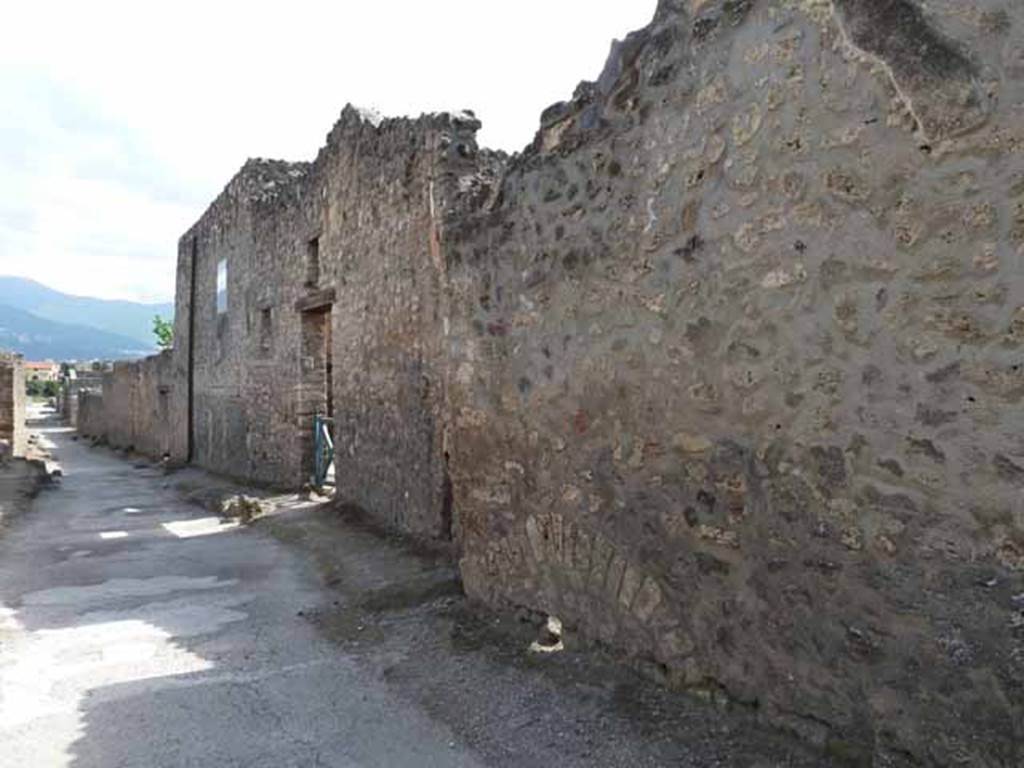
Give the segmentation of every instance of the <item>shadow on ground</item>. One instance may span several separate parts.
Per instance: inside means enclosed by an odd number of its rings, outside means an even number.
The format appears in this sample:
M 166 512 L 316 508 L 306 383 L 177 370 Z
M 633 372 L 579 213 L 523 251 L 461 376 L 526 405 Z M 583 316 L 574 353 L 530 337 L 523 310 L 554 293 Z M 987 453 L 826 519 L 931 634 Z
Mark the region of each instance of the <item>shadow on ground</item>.
M 476 610 L 463 599 L 455 571 L 444 552 L 426 552 L 389 538 L 329 505 L 276 496 L 272 513 L 249 526 L 225 525 L 182 497 L 211 498 L 238 490 L 191 468 L 168 478 L 158 468 L 77 442 L 58 430 L 52 432 L 67 475 L 62 488 L 42 497 L 0 543 L 0 677 L 1 685 L 0 768 L 19 766 L 247 766 L 710 766 L 749 767 L 830 765 L 800 742 L 760 725 L 751 713 L 664 691 L 594 653 L 571 650 L 538 657 L 527 650 L 537 631 L 533 622 Z

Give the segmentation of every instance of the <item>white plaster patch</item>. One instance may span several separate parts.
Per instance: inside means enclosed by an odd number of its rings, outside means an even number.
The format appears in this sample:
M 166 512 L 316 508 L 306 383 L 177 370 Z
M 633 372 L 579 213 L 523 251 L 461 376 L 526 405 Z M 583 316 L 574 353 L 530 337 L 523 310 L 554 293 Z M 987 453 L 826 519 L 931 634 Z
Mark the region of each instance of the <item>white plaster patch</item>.
M 223 521 L 215 516 L 201 519 L 175 521 L 161 524 L 163 529 L 179 538 L 190 538 L 218 534 L 239 527 L 239 522 L 235 520 L 231 521 Z
M 807 277 L 806 270 L 802 264 L 797 264 L 791 270 L 783 269 L 774 270 L 768 273 L 762 281 L 762 287 L 770 289 L 786 287 L 793 284 L 805 281 Z
M 463 361 L 458 367 L 456 373 L 456 379 L 458 383 L 464 386 L 471 384 L 474 376 L 474 368 L 472 364 Z

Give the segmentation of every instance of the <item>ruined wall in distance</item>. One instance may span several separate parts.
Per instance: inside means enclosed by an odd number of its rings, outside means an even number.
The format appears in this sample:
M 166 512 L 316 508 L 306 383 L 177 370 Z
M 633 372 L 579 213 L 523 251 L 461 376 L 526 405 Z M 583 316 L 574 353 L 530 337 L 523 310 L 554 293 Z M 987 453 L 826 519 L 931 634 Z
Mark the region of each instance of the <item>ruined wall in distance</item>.
M 136 431 L 136 402 L 139 384 L 138 377 L 138 365 L 133 361 L 118 361 L 113 364 L 112 370 L 103 376 L 103 395 L 105 415 L 105 439 L 112 447 L 133 450 Z
M 61 392 L 58 400 L 61 416 L 68 425 L 74 428 L 78 425 L 79 392 L 84 390 L 97 389 L 102 386 L 102 371 L 83 368 L 63 376 L 61 380 Z
M 148 357 L 137 362 L 136 387 L 132 400 L 133 409 L 132 416 L 133 431 L 132 444 L 139 453 L 156 458 L 171 456 L 172 437 L 176 428 L 170 405 L 174 390 L 181 387 L 182 383 L 173 376 L 172 351 L 165 351 L 159 354 Z
M 452 222 L 447 244 L 452 314 L 448 340 L 451 467 L 463 580 L 469 595 L 493 604 L 530 606 L 562 617 L 571 634 L 617 649 L 678 686 L 725 693 L 865 764 L 1020 765 L 1024 708 L 1024 411 L 1024 135 L 1018 107 L 1024 97 L 1024 9 L 1006 2 L 912 2 L 663 1 L 655 23 L 618 45 L 598 82 L 581 86 L 573 101 L 547 110 L 535 146 L 513 162 L 495 199 L 469 220 Z
M 8 443 L 10 450 L 9 456 L 21 457 L 25 455 L 27 444 L 25 375 L 22 356 L 0 351 L 0 439 Z
M 76 431 L 82 436 L 92 438 L 105 440 L 106 432 L 104 402 L 101 389 L 83 389 L 77 393 L 76 398 L 78 403 L 76 407 L 77 415 L 75 426 Z
M 129 450 L 156 459 L 166 456 L 173 458 L 171 450 L 178 415 L 171 412 L 172 394 L 183 385 L 174 375 L 172 352 L 169 350 L 140 360 L 115 362 L 111 370 L 102 373 L 99 391 L 82 389 L 77 392 L 77 430 L 80 434 L 97 439 L 115 448 Z

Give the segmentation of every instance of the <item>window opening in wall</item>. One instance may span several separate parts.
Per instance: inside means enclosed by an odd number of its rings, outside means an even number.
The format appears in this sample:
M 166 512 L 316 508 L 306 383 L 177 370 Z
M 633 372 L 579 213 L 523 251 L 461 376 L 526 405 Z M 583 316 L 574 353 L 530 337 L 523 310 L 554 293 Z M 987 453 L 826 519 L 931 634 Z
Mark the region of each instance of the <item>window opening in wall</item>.
M 305 287 L 315 288 L 319 284 L 320 274 L 320 259 L 319 236 L 307 241 Z
M 226 259 L 220 259 L 217 264 L 216 293 L 217 314 L 226 314 L 228 307 L 227 278 L 227 263 Z
M 272 312 L 271 308 L 265 308 L 260 311 L 259 326 L 259 348 L 261 352 L 270 352 L 272 348 Z

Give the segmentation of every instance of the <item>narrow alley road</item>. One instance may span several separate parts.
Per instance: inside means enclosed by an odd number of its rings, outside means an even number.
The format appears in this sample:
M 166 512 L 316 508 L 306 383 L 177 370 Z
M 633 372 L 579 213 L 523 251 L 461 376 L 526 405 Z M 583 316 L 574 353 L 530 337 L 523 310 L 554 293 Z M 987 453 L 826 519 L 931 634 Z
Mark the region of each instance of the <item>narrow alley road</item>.
M 449 561 L 388 540 L 327 508 L 297 504 L 246 528 L 225 522 L 184 499 L 184 485 L 221 482 L 194 469 L 167 477 L 157 467 L 75 440 L 67 428 L 38 425 L 64 470 L 61 484 L 40 494 L 31 511 L 0 529 L 0 768 L 217 768 L 490 766 L 559 768 L 668 766 L 765 768 L 830 765 L 802 743 L 762 727 L 750 713 L 716 706 L 651 685 L 619 665 L 581 649 L 538 657 L 526 651 L 536 631 L 529 623 L 481 613 L 465 604 Z
M 48 428 L 65 475 L 61 488 L 42 493 L 33 510 L 0 537 L 0 767 L 7 768 L 162 766 L 470 766 L 479 764 L 456 744 L 446 728 L 399 699 L 295 614 L 301 607 L 315 605 L 323 598 L 312 573 L 296 555 L 273 539 L 197 517 L 197 509 L 179 500 L 158 471 L 135 469 L 130 462 L 71 440 L 68 430 Z

